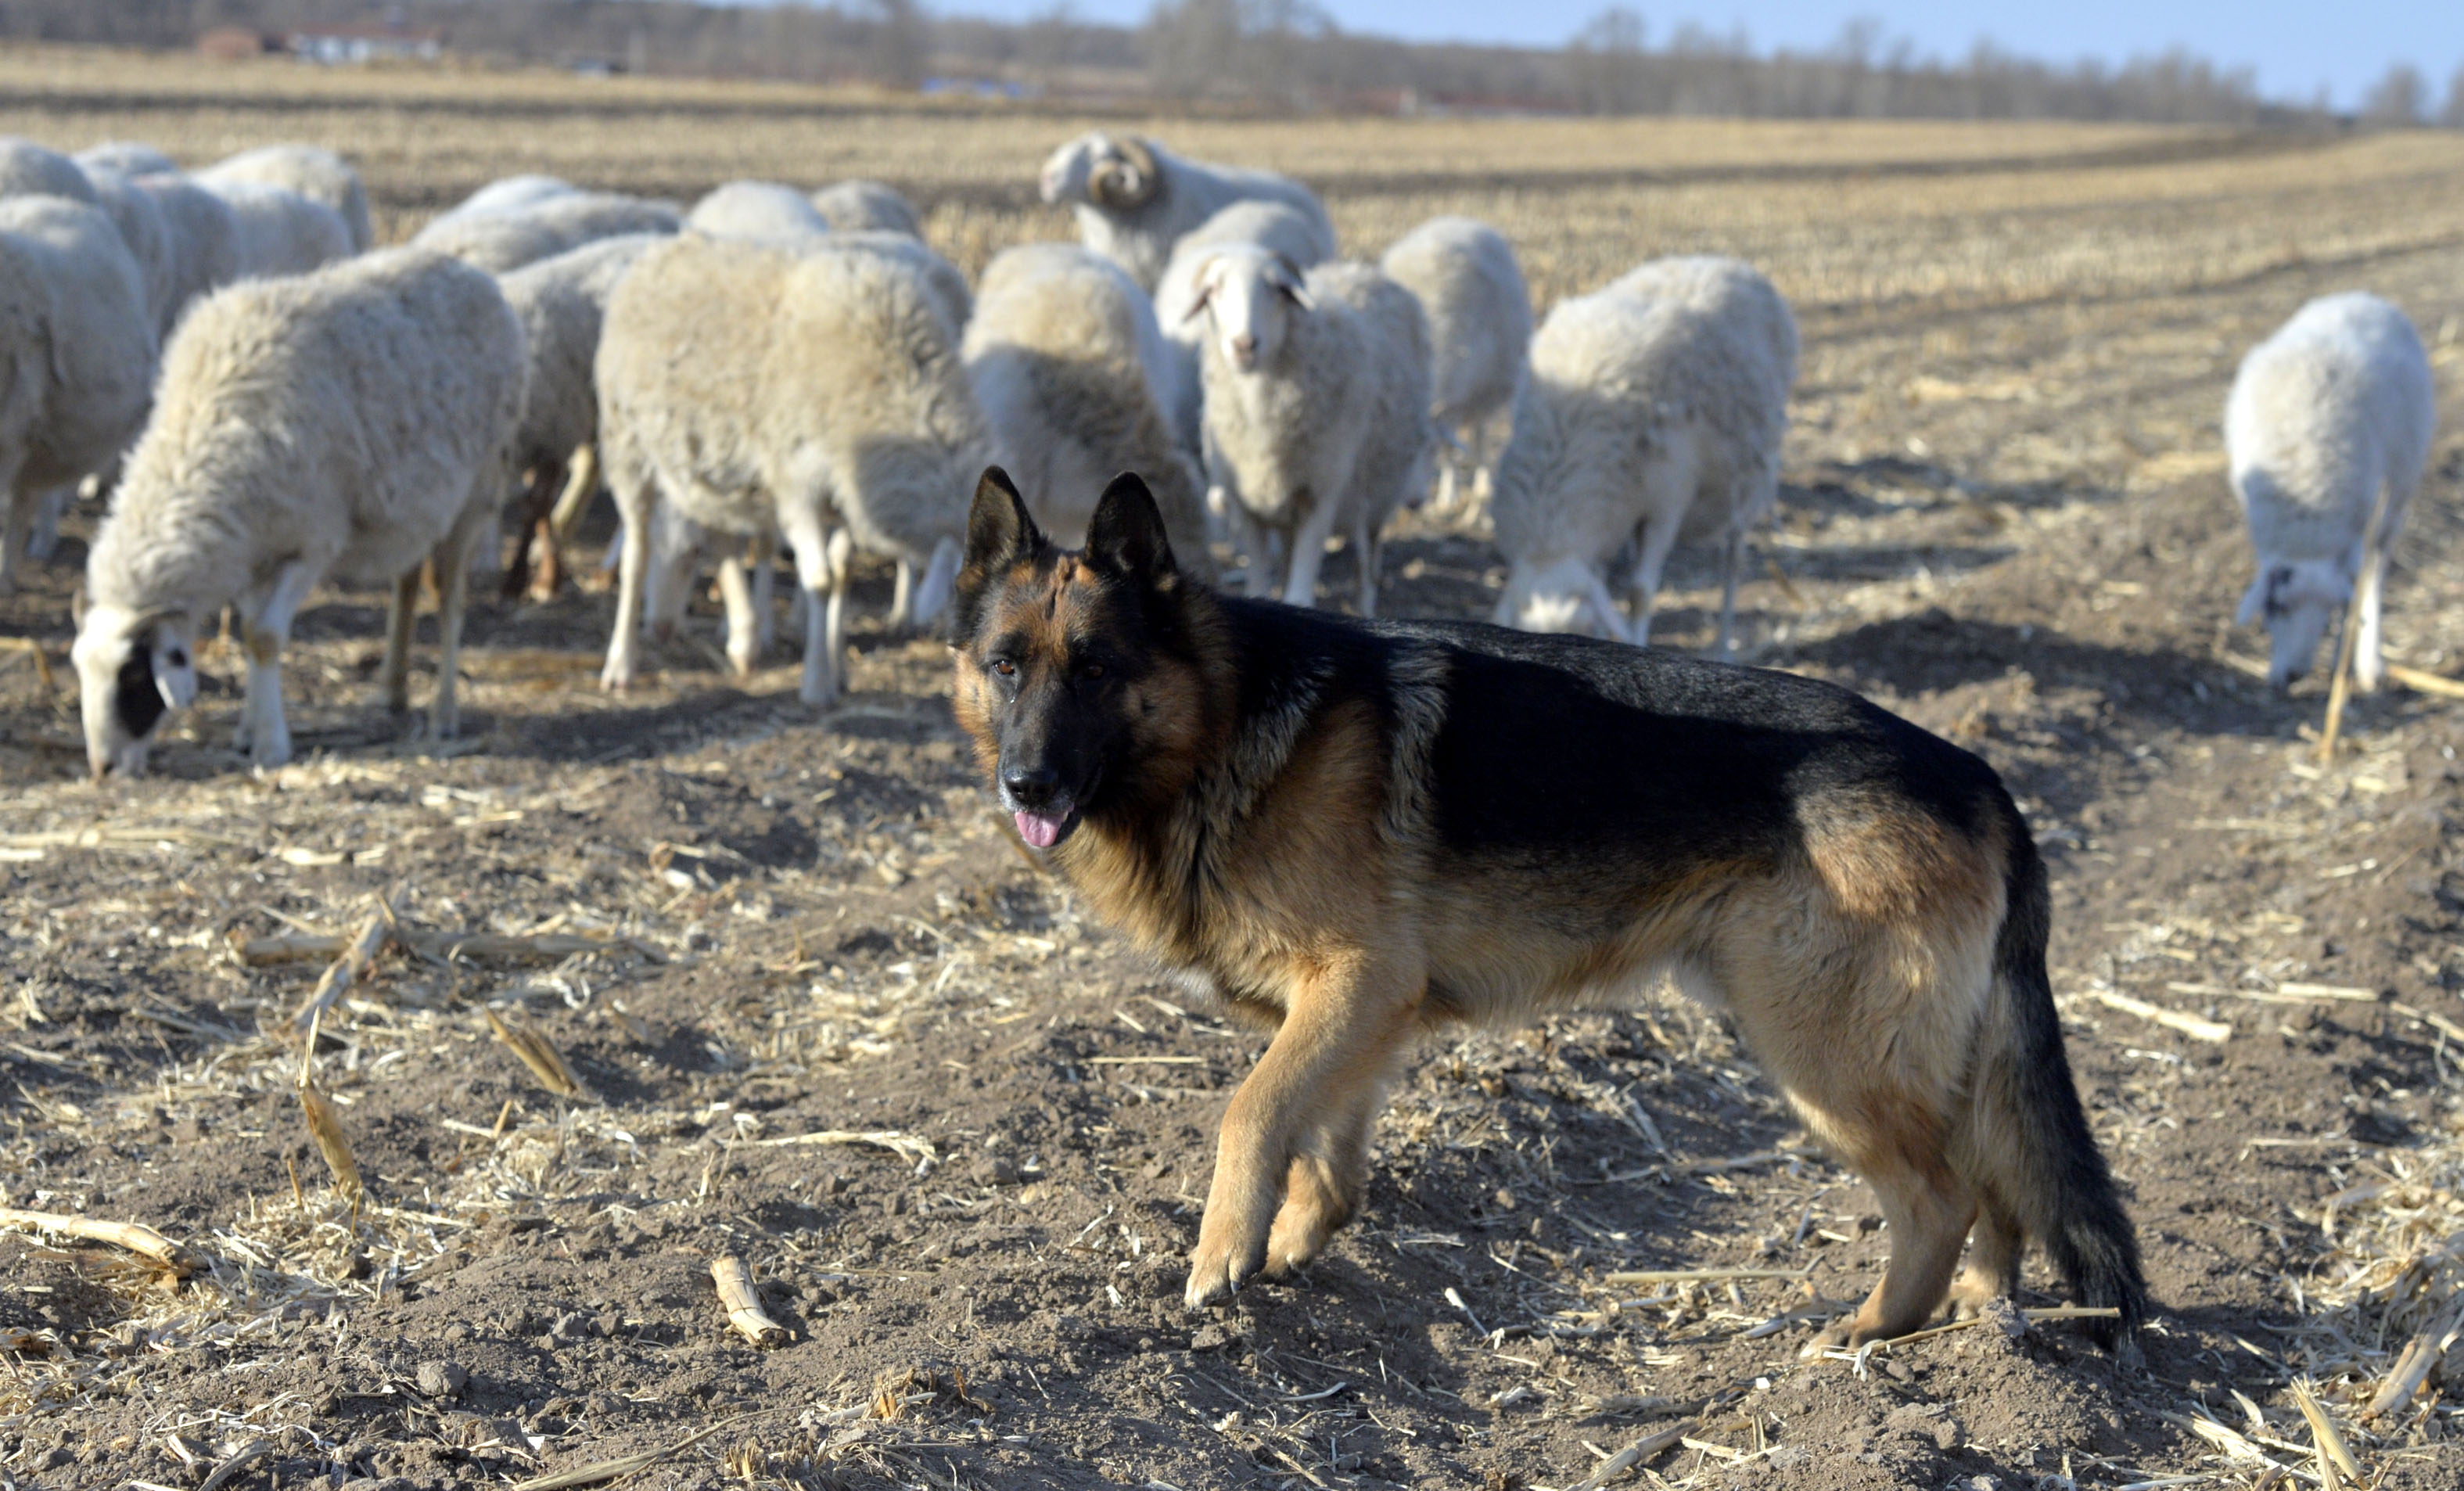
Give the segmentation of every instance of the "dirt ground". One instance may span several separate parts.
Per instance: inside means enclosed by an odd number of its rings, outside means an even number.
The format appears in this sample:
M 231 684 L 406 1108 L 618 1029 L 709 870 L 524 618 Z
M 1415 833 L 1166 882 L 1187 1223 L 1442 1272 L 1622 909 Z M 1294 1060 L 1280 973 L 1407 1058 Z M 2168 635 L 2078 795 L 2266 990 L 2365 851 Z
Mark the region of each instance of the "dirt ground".
M 2012 783 L 2055 867 L 2057 991 L 2090 1116 L 2127 1190 L 2162 1309 L 2140 1368 L 2120 1368 L 2057 1321 L 1969 1328 L 1811 1364 L 1794 1354 L 1829 1306 L 1867 1288 L 1889 1244 L 1862 1187 L 1816 1153 L 1718 1020 L 1677 1001 L 1433 1042 L 1381 1120 L 1368 1208 L 1304 1284 L 1259 1286 L 1198 1317 L 1178 1302 L 1223 1100 L 1262 1049 L 1125 950 L 1003 837 L 951 723 L 941 646 L 881 635 L 887 574 L 869 576 L 851 695 L 820 718 L 795 702 L 792 656 L 740 686 L 718 670 L 710 603 L 649 685 L 613 699 L 594 688 L 608 598 L 485 606 L 473 623 L 467 738 L 437 749 L 371 708 L 380 599 L 320 595 L 287 672 L 300 761 L 255 773 L 224 748 L 237 714 L 235 647 L 207 651 L 208 690 L 139 782 L 81 782 L 65 607 L 92 515 L 0 614 L 0 633 L 42 644 L 0 656 L 0 1205 L 151 1225 L 204 1261 L 183 1284 L 100 1242 L 0 1233 L 0 1487 L 499 1484 L 666 1450 L 629 1484 L 895 1487 L 1575 1486 L 1629 1444 L 1650 1451 L 1619 1482 L 1762 1488 L 2250 1486 L 2322 1480 L 2305 1392 L 2357 1464 L 2328 1482 L 2427 1489 L 2464 1483 L 2464 1355 L 2452 1337 L 2418 1399 L 2365 1412 L 2416 1332 L 2435 1357 L 2464 1306 L 2463 835 L 2455 703 L 2402 691 L 2356 701 L 2339 757 L 2317 763 L 2318 686 L 2277 698 L 2254 677 L 2261 641 L 2227 625 L 2249 568 L 2214 431 L 2238 353 L 2310 296 L 2363 284 L 2397 298 L 2438 346 L 2444 429 L 2388 602 L 2391 654 L 2425 670 L 2464 672 L 2464 234 L 2441 220 L 2347 252 L 2307 250 L 2403 203 L 2464 199 L 2464 149 L 2404 169 L 2250 194 L 2237 215 L 2159 175 L 1992 231 L 2086 236 L 2131 263 L 2193 223 L 2280 214 L 2265 266 L 2024 290 L 1800 301 L 1807 343 L 1781 515 L 1744 599 L 1753 660 L 1839 681 L 1983 754 Z M 320 1020 L 313 1062 L 365 1185 L 352 1203 L 303 1122 L 294 1016 L 333 958 L 330 946 L 389 899 L 403 939 Z M 1389 550 L 1389 613 L 1484 616 L 1502 573 L 1480 525 L 1410 519 Z M 710 1267 L 743 1259 L 784 1339 L 765 1349 L 728 1330 Z M 1659 641 L 1703 647 L 1716 581 L 1704 556 L 1681 556 Z M 584 1090 L 557 1097 L 492 1029 L 542 1035 Z M 2203 1039 L 2102 1002 L 2107 995 L 2214 1022 Z M 2024 1305 L 2060 1304 L 2038 1259 Z

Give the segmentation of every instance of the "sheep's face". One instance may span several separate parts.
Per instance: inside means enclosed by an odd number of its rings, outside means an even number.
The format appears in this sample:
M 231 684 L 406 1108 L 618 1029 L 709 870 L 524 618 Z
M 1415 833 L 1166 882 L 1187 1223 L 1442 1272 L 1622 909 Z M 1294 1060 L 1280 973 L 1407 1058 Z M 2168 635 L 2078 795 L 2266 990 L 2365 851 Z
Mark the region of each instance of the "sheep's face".
M 1574 633 L 1621 641 L 1633 641 L 1632 631 L 1595 567 L 1578 559 L 1564 559 L 1546 566 L 1519 560 L 1513 567 L 1492 618 L 1495 624 L 1539 633 Z
M 86 610 L 71 655 L 80 682 L 82 714 L 90 768 L 97 780 L 112 771 L 132 777 L 143 773 L 151 738 L 168 713 L 190 705 L 198 689 L 192 647 L 186 625 L 171 619 L 137 615 L 114 606 L 97 605 Z
M 1315 309 L 1315 304 L 1297 267 L 1287 257 L 1262 249 L 1245 248 L 1218 254 L 1200 266 L 1196 276 L 1197 297 L 1187 317 L 1207 316 L 1210 334 L 1224 362 L 1236 371 L 1246 373 L 1274 360 L 1287 335 L 1291 315 Z
M 2236 620 L 2241 625 L 2263 620 L 2271 637 L 2270 685 L 2281 691 L 2307 673 L 2336 608 L 2348 603 L 2354 591 L 2350 569 L 2333 559 L 2277 560 L 2262 557 L 2258 574 L 2244 596 Z

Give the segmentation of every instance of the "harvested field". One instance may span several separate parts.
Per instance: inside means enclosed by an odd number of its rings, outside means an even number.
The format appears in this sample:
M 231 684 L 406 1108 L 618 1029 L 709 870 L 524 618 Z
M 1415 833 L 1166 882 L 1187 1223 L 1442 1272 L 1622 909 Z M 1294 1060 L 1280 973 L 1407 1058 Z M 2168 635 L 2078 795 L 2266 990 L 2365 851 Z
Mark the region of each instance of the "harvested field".
M 2455 699 L 2402 691 L 2355 702 L 2338 756 L 2318 760 L 2319 687 L 2269 693 L 2255 635 L 2227 625 L 2249 574 L 2216 429 L 2238 355 L 2313 295 L 2367 286 L 2405 305 L 2434 347 L 2444 430 L 2389 592 L 2389 655 L 2434 675 L 2464 671 L 2464 138 L 2251 136 L 2132 127 L 1218 121 L 1152 126 L 1194 154 L 1289 166 L 1321 185 L 1349 248 L 1367 253 L 1432 211 L 1476 212 L 1516 239 L 1543 304 L 1663 252 L 1744 253 L 1796 302 L 1806 337 L 1782 512 L 1740 604 L 1754 660 L 1843 682 L 1984 755 L 2012 782 L 2054 866 L 2056 985 L 2090 1116 L 2127 1189 L 2163 1310 L 2142 1370 L 2119 1369 L 2056 1321 L 1953 1330 L 1839 1360 L 1795 1360 L 1815 1322 L 1868 1286 L 1889 1243 L 1860 1185 L 1813 1151 L 1718 1018 L 1679 1002 L 1433 1043 L 1383 1117 L 1367 1210 L 1303 1286 L 1253 1286 L 1231 1310 L 1186 1316 L 1178 1292 L 1225 1097 L 1261 1048 L 1129 954 L 1008 844 L 949 717 L 943 648 L 882 635 L 889 574 L 868 575 L 850 694 L 823 718 L 797 705 L 792 656 L 739 688 L 723 673 L 707 602 L 645 687 L 612 699 L 594 687 L 610 601 L 473 607 L 463 741 L 433 749 L 371 705 L 383 599 L 322 592 L 303 613 L 287 676 L 299 762 L 258 774 L 223 748 L 238 713 L 236 644 L 206 650 L 207 691 L 138 782 L 84 783 L 67 609 L 91 511 L 0 619 L 0 1486 L 497 1485 L 599 1468 L 637 1485 L 1298 1487 L 1659 1485 L 1769 1488 L 2452 1486 L 2464 1480 L 2464 719 Z M 1027 189 L 1044 149 L 1088 121 L 763 88 L 239 68 L 54 52 L 0 54 L 0 128 L 63 146 L 148 138 L 192 163 L 276 138 L 317 139 L 361 158 L 388 237 L 490 177 L 527 169 L 681 195 L 737 175 L 877 175 L 916 194 L 935 243 L 973 270 L 1002 245 L 1068 231 Z M 1390 546 L 1387 614 L 1485 616 L 1503 571 L 1476 520 L 1404 523 Z M 1707 556 L 1680 554 L 1654 635 L 1705 646 L 1718 588 Z M 182 1250 L 180 1268 L 36 1218 L 141 1223 Z

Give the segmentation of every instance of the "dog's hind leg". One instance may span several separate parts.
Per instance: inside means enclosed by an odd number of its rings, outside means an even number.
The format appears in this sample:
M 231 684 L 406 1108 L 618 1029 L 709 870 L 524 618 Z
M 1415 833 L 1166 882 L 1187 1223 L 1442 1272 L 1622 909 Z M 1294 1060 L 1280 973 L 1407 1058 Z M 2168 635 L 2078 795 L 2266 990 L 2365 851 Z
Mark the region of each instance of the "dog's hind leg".
M 2015 1294 L 2026 1239 L 2022 1222 L 2014 1213 L 1989 1193 L 1981 1200 L 1969 1261 L 1951 1286 L 1950 1297 L 1956 1318 L 1973 1318 L 1994 1300 Z
M 1952 1173 L 1936 1146 L 1929 1146 L 1903 1127 L 1897 1133 L 1877 1128 L 1860 1133 L 1841 1133 L 1837 1123 L 1819 1125 L 1876 1194 L 1888 1233 L 1890 1253 L 1882 1278 L 1852 1317 L 1816 1336 L 1800 1353 L 1811 1358 L 1831 1346 L 1856 1347 L 1906 1334 L 1925 1326 L 1943 1305 L 1977 1208 L 1976 1198 Z

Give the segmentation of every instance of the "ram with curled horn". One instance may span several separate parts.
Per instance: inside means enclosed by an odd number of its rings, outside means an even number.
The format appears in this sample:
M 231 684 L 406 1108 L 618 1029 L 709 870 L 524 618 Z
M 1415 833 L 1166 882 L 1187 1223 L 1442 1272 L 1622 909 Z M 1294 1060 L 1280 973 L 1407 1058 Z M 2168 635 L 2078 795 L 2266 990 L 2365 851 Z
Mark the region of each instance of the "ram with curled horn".
M 1313 260 L 1331 256 L 1336 239 L 1323 206 L 1306 186 L 1285 176 L 1182 160 L 1153 140 L 1113 136 L 1094 130 L 1062 144 L 1045 162 L 1039 185 L 1044 202 L 1070 207 L 1079 223 L 1081 245 L 1119 265 L 1152 295 L 1177 242 L 1232 203 L 1247 201 L 1279 202 L 1305 217 L 1323 245 Z

